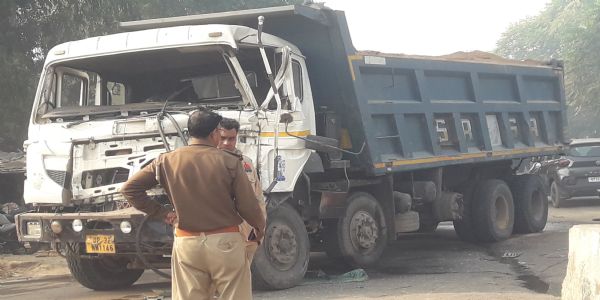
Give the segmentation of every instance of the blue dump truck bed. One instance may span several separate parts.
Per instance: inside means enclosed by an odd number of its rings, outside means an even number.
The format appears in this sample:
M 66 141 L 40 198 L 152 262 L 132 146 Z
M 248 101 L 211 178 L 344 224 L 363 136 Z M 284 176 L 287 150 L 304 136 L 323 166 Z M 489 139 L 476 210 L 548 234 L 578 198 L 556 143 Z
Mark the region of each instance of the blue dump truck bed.
M 345 138 L 348 150 L 357 152 L 366 145 L 359 156 L 349 156 L 353 166 L 375 175 L 391 172 L 458 164 L 511 159 L 559 153 L 565 141 L 566 112 L 562 67 L 559 62 L 545 63 L 510 61 L 491 55 L 475 53 L 442 57 L 424 57 L 383 54 L 375 52 L 359 52 L 353 46 L 344 13 L 319 6 L 284 6 L 272 8 L 164 19 L 163 23 L 128 22 L 123 30 L 137 30 L 152 27 L 200 24 L 235 24 L 256 28 L 258 15 L 265 16 L 265 31 L 294 43 L 305 54 L 316 111 L 334 111 L 341 122 L 341 127 L 333 137 L 321 128 L 321 134 L 341 140 Z M 402 38 L 393 35 L 393 28 L 376 32 L 381 38 L 402 43 Z
M 460 163 L 515 158 L 556 153 L 564 142 L 565 102 L 562 81 L 562 68 L 557 65 L 515 65 L 505 61 L 491 62 L 460 61 L 441 58 L 418 58 L 364 54 L 359 53 L 348 57 L 356 98 L 353 104 L 360 113 L 360 123 L 369 146 L 369 156 L 376 173 Z

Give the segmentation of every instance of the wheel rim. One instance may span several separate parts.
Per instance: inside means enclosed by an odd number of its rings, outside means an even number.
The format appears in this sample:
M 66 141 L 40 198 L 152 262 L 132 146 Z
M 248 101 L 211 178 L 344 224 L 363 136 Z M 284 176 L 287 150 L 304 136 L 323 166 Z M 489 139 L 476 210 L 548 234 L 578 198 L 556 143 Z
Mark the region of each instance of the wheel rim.
M 535 220 L 540 220 L 543 218 L 544 212 L 544 201 L 545 201 L 543 193 L 539 190 L 537 190 L 533 192 L 531 199 L 531 207 L 532 215 Z
M 507 229 L 509 226 L 510 221 L 509 212 L 509 206 L 508 201 L 505 197 L 501 196 L 497 198 L 496 197 L 495 206 L 495 218 L 497 227 L 503 230 Z
M 350 239 L 353 247 L 363 253 L 368 252 L 372 250 L 376 247 L 378 236 L 378 226 L 376 221 L 371 215 L 371 214 L 365 211 L 357 211 L 353 216 L 350 222 Z
M 275 224 L 270 229 L 271 232 L 265 245 L 269 254 L 267 256 L 278 270 L 285 271 L 291 269 L 295 264 L 298 257 L 298 245 L 295 233 L 287 224 Z

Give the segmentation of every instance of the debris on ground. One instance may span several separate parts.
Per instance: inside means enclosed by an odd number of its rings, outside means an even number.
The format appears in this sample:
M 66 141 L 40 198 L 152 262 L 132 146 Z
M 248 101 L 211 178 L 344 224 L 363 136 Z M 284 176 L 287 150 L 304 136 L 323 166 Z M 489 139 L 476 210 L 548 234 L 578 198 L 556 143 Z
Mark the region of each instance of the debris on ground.
M 500 257 L 505 258 L 516 258 L 522 255 L 522 253 L 521 252 L 509 251 L 505 251 L 503 255 Z
M 321 270 L 315 271 L 308 271 L 305 277 L 304 284 L 323 283 L 340 283 L 359 282 L 363 282 L 368 280 L 368 275 L 364 269 L 360 268 L 338 275 L 331 275 L 327 274 Z
M 152 293 L 148 294 L 145 294 L 143 299 L 146 300 L 168 300 L 172 299 L 171 296 L 171 289 L 152 289 Z M 213 299 L 217 299 L 216 297 Z

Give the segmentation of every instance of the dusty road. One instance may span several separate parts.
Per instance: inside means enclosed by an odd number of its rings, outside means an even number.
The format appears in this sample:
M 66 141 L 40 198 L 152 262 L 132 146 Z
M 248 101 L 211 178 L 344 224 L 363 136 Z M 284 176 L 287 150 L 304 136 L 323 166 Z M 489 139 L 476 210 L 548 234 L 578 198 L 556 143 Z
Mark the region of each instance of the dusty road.
M 320 270 L 328 274 L 340 274 L 350 270 L 340 269 L 330 263 L 323 254 L 315 254 L 311 259 L 310 271 L 303 285 L 288 290 L 271 292 L 255 292 L 255 299 L 419 299 L 557 299 L 560 295 L 561 284 L 566 271 L 568 244 L 568 229 L 575 224 L 600 222 L 600 200 L 592 201 L 575 201 L 567 208 L 551 209 L 548 225 L 543 233 L 516 236 L 505 242 L 486 246 L 463 243 L 455 236 L 452 224 L 442 224 L 435 233 L 406 235 L 401 241 L 394 242 L 388 249 L 378 267 L 366 270 L 368 277 L 367 281 L 349 283 L 331 282 L 313 277 Z M 0 299 L 140 299 L 169 288 L 169 282 L 150 272 L 146 272 L 140 281 L 129 289 L 110 292 L 96 292 L 83 288 L 67 275 L 64 263 L 59 257 L 46 258 L 2 256 L 0 262 L 0 295 Z

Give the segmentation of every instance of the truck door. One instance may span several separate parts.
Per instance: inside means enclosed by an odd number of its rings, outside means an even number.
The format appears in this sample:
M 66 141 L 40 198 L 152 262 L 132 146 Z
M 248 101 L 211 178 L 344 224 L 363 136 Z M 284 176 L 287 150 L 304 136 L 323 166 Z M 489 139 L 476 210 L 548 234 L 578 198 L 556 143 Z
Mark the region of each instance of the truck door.
M 272 133 L 262 133 L 260 145 L 274 145 L 274 138 L 279 138 L 279 147 L 278 151 L 267 146 L 261 152 L 265 156 L 262 161 L 266 162 L 261 169 L 266 170 L 267 180 L 263 180 L 263 185 L 268 186 L 274 178 L 278 183 L 273 190 L 277 192 L 288 192 L 293 190 L 296 182 L 302 172 L 304 165 L 310 155 L 310 151 L 304 147 L 304 141 L 293 136 L 305 137 L 315 131 L 314 109 L 312 105 L 311 93 L 306 93 L 307 89 L 304 60 L 301 56 L 294 54 L 287 56 L 289 60 L 284 73 L 275 79 L 281 99 L 281 115 L 288 114 L 292 116 L 293 121 L 288 124 L 279 124 L 279 133 L 277 137 Z M 262 128 L 270 128 L 266 131 L 274 131 L 274 124 L 280 123 L 276 116 L 276 104 L 273 96 L 267 104 L 267 118 L 272 120 L 264 123 Z M 283 56 L 280 48 L 275 52 L 275 74 L 279 74 L 282 65 L 281 60 Z M 277 162 L 278 166 L 273 165 L 277 154 L 280 158 Z M 277 175 L 271 174 L 274 166 L 277 170 Z

